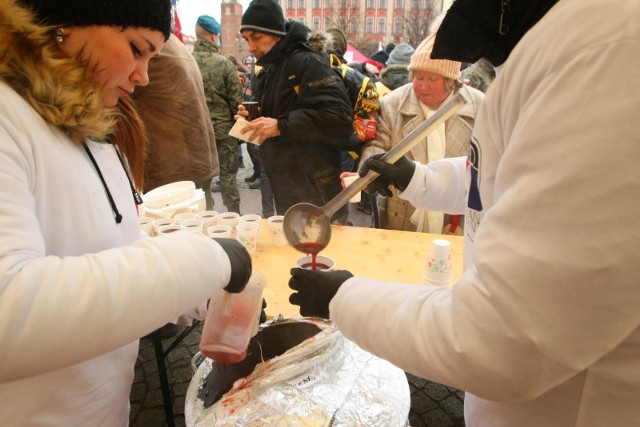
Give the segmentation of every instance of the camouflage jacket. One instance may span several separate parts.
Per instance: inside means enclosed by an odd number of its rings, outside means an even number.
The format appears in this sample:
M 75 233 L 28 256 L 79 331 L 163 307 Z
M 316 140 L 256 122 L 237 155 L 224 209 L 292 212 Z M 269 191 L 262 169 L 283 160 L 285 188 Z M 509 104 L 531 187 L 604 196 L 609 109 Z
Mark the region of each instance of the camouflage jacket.
M 235 121 L 233 117 L 243 99 L 243 89 L 236 68 L 230 61 L 220 54 L 216 45 L 209 41 L 197 40 L 194 46 L 193 55 L 199 66 L 202 76 L 206 101 L 217 140 L 229 139 L 228 133 Z

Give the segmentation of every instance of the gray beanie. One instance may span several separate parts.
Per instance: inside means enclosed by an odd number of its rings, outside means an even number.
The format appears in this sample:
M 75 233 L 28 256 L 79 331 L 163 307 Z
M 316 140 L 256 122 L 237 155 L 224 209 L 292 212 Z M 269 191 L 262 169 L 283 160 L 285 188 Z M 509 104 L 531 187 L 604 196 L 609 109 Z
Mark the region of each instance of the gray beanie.
M 387 61 L 387 65 L 400 64 L 409 64 L 411 57 L 414 53 L 414 49 L 410 45 L 406 43 L 402 43 L 395 46 L 395 47 L 391 52 Z

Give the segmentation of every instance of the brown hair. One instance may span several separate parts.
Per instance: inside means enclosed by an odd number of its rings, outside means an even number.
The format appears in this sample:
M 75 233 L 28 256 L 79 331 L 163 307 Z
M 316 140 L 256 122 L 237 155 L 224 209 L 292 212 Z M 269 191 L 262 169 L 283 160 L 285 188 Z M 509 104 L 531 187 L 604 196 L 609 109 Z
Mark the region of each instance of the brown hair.
M 120 98 L 116 108 L 119 112 L 117 122 L 109 138 L 118 148 L 125 157 L 129 167 L 132 180 L 137 190 L 141 191 L 144 184 L 144 166 L 146 154 L 146 146 L 148 138 L 143 122 L 135 107 L 134 103 L 129 96 Z

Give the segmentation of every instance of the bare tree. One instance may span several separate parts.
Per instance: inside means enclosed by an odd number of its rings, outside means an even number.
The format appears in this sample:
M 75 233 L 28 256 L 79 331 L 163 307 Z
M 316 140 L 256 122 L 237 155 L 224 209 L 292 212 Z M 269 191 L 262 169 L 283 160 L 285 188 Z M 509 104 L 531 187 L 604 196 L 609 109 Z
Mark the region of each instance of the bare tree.
M 431 1 L 419 0 L 408 0 L 412 2 L 410 6 L 405 12 L 404 21 L 404 34 L 406 42 L 415 47 L 429 34 L 429 27 L 434 19 L 436 12 Z

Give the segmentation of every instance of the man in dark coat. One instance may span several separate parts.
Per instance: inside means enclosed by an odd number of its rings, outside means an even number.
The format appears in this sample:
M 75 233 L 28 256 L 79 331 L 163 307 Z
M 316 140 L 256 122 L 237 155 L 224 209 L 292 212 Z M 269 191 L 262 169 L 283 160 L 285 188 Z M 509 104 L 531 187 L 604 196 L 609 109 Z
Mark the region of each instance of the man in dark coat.
M 272 0 L 253 0 L 242 18 L 240 31 L 261 69 L 252 83 L 254 99 L 260 102 L 260 117 L 252 121 L 245 130 L 256 129 L 252 138 L 259 137 L 261 158 L 271 184 L 277 212 L 283 215 L 288 208 L 297 203 L 308 202 L 321 207 L 341 191 L 340 174 L 340 150 L 351 132 L 353 111 L 344 84 L 340 78 L 330 67 L 326 58 L 311 49 L 307 43 L 309 29 L 298 22 L 285 22 L 280 6 Z M 340 211 L 333 218 L 339 217 Z

